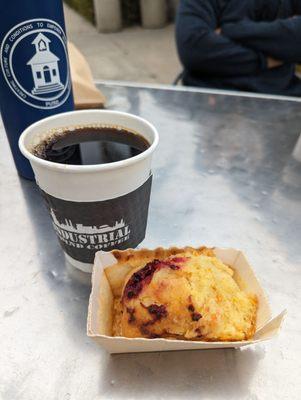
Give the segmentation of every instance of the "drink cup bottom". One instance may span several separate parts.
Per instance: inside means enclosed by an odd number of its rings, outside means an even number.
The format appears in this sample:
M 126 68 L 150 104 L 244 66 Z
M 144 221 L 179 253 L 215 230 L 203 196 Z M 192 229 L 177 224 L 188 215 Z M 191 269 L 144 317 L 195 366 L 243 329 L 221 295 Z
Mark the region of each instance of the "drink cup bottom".
M 93 265 L 92 263 L 86 263 L 76 260 L 68 255 L 68 254 L 64 252 L 65 257 L 67 261 L 71 266 L 80 270 L 87 273 L 92 273 Z

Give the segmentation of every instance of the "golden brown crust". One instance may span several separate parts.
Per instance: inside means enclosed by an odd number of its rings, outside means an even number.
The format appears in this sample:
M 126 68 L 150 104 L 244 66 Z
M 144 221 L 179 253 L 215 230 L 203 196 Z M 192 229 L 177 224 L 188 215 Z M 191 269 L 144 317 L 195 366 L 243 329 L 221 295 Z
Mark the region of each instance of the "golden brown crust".
M 113 336 L 122 336 L 122 330 L 121 326 L 122 316 L 122 312 L 121 299 L 117 297 L 114 301 L 114 313 L 113 332 Z M 167 334 L 163 334 L 159 337 L 166 339 L 188 340 L 191 341 L 214 342 L 218 340 L 212 339 L 204 337 L 200 338 L 195 338 L 187 339 L 184 335 Z M 254 335 L 256 331 L 256 315 L 255 313 L 251 321 L 251 325 L 249 330 L 246 335 L 245 340 L 251 339 Z M 229 342 L 233 342 L 238 340 L 235 339 L 230 339 L 227 337 L 220 337 L 218 341 Z M 258 302 L 256 297 L 254 297 L 254 301 L 257 307 Z
M 254 335 L 256 327 L 256 316 L 257 302 L 256 297 L 243 293 L 233 278 L 233 270 L 216 258 L 213 249 L 202 247 L 196 249 L 191 247 L 179 248 L 175 247 L 168 249 L 158 248 L 154 250 L 143 249 L 139 250 L 113 251 L 118 263 L 106 269 L 115 297 L 119 297 L 115 306 L 114 334 L 129 337 L 157 337 L 174 339 L 206 341 L 233 341 L 250 339 Z M 123 292 L 123 299 L 119 298 Z
M 113 323 L 112 330 L 113 336 L 122 336 L 121 324 L 122 312 L 122 305 L 120 299 L 121 298 L 115 298 L 113 308 L 114 308 L 113 313 Z
M 143 248 L 137 250 L 133 249 L 121 250 L 113 250 L 112 253 L 118 262 L 130 262 L 134 259 L 138 259 L 142 260 L 147 259 L 153 259 L 157 258 L 159 259 L 166 258 L 170 256 L 186 252 L 188 253 L 192 253 L 196 255 L 201 254 L 209 256 L 214 256 L 214 248 L 209 248 L 202 246 L 195 248 L 188 246 L 180 248 L 181 247 L 172 247 L 167 249 L 160 247 L 152 250 Z

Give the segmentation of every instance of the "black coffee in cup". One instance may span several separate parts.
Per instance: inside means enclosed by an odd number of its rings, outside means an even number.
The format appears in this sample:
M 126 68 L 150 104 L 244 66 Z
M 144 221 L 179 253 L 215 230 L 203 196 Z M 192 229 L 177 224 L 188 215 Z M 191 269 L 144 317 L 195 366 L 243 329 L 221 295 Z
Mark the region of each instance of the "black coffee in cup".
M 151 167 L 151 159 L 158 142 L 157 130 L 147 121 L 137 116 L 117 111 L 99 110 L 85 110 L 58 114 L 37 122 L 22 133 L 19 144 L 22 153 L 30 160 L 38 184 L 45 199 L 52 221 L 53 226 L 68 261 L 74 266 L 86 272 L 92 271 L 95 253 L 100 250 L 107 252 L 116 249 L 136 248 L 145 238 L 152 180 Z
M 52 162 L 65 164 L 82 165 L 88 165 L 110 163 L 127 159 L 136 156 L 151 146 L 146 139 L 139 134 L 121 127 L 107 126 L 85 126 L 74 128 L 67 128 L 50 134 L 48 138 L 44 140 L 35 147 L 33 153 L 38 157 Z

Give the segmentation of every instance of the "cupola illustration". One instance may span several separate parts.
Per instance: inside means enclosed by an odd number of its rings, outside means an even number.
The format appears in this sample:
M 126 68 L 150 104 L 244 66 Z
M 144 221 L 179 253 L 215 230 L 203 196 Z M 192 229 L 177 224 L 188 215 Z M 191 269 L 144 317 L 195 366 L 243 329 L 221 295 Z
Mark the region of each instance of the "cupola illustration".
M 50 51 L 49 46 L 51 40 L 43 34 L 39 33 L 32 42 L 35 47 L 35 55 L 26 63 L 31 67 L 34 84 L 34 87 L 31 92 L 36 95 L 42 94 L 46 94 L 59 91 L 64 89 L 64 85 L 61 83 L 60 78 L 59 69 L 58 65 L 59 59 L 55 54 Z

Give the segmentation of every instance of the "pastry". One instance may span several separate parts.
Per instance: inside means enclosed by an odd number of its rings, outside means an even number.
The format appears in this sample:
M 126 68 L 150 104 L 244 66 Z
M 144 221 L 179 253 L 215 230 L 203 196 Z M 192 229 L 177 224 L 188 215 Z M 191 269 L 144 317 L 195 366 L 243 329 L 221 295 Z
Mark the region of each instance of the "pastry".
M 121 280 L 116 278 L 115 294 L 113 334 L 117 336 L 153 338 L 167 338 L 187 340 L 212 341 L 237 341 L 251 339 L 255 333 L 256 323 L 257 301 L 256 296 L 244 292 L 239 286 L 235 278 L 233 269 L 223 263 L 216 257 L 211 249 L 203 248 L 198 249 L 187 248 L 167 250 L 159 249 L 154 252 L 145 250 L 136 252 L 132 250 L 113 253 L 118 260 L 118 264 L 112 268 L 107 269 L 114 286 L 114 275 L 124 274 L 123 285 L 117 284 Z

